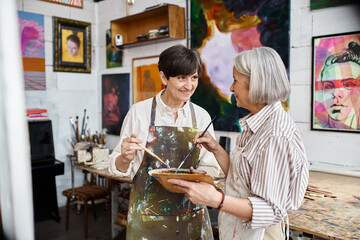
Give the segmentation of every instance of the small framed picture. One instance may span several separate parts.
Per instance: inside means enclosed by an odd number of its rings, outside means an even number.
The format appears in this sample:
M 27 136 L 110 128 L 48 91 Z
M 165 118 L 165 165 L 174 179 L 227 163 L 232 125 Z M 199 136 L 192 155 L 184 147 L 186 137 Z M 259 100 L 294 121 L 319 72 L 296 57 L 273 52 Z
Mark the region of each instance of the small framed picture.
M 133 71 L 132 69 L 133 85 L 133 103 L 135 103 L 155 96 L 160 90 L 164 88 L 159 74 L 158 65 L 159 56 L 147 56 L 149 57 L 134 58 L 132 61 L 132 65 Z
M 312 42 L 313 52 L 312 67 L 312 130 L 324 130 L 350 132 L 355 132 L 360 133 L 360 31 L 340 34 L 313 37 Z
M 54 71 L 72 72 L 87 73 L 91 73 L 91 25 L 90 23 L 61 18 L 57 17 L 53 17 L 53 27 L 54 49 L 53 59 L 54 63 Z
M 61 4 L 67 6 L 75 7 L 79 8 L 83 8 L 83 0 L 41 0 L 44 1 L 52 3 Z
M 119 135 L 123 121 L 129 109 L 130 105 L 130 73 L 123 73 L 119 74 L 108 74 L 102 75 L 102 127 L 107 129 L 109 134 L 115 135 Z

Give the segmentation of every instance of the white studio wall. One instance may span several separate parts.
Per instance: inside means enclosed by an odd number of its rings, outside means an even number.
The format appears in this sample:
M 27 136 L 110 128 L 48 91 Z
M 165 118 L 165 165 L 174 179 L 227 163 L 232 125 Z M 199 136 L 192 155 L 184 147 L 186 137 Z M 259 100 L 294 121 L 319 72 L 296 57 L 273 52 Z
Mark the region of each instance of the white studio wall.
M 59 207 L 64 206 L 66 198 L 61 195 L 62 190 L 70 187 L 70 166 L 66 155 L 73 151 L 67 140 L 71 138 L 72 134 L 69 122 L 69 117 L 81 116 L 85 107 L 90 118 L 89 126 L 92 131 L 101 130 L 101 80 L 103 74 L 124 73 L 130 73 L 130 79 L 132 70 L 132 59 L 139 57 L 158 55 L 166 48 L 175 44 L 186 44 L 186 39 L 125 48 L 123 54 L 123 67 L 106 68 L 106 30 L 110 28 L 110 21 L 116 19 L 125 17 L 127 12 L 131 15 L 142 12 L 145 8 L 162 3 L 167 3 L 186 7 L 186 0 L 179 1 L 175 0 L 161 1 L 157 0 L 135 1 L 134 5 L 126 6 L 126 0 L 106 0 L 98 2 L 91 0 L 84 0 L 84 7 L 80 9 L 42 1 L 24 0 L 17 0 L 18 10 L 43 14 L 45 19 L 45 37 L 46 91 L 25 91 L 27 108 L 46 108 L 53 125 L 56 158 L 65 163 L 65 174 L 56 178 Z M 292 88 L 292 93 L 290 97 L 290 112 L 302 134 L 305 144 L 309 161 L 314 165 L 323 164 L 327 166 L 345 166 L 355 168 L 360 168 L 360 156 L 359 152 L 360 134 L 351 133 L 310 131 L 311 113 L 311 37 L 315 36 L 360 30 L 360 12 L 358 6 L 350 5 L 310 11 L 310 1 L 294 0 L 291 3 L 290 54 L 290 80 Z M 91 23 L 92 35 L 92 65 L 90 74 L 83 73 L 53 72 L 53 31 L 52 20 L 53 16 L 87 22 Z M 218 140 L 221 136 L 227 136 L 231 138 L 231 151 L 235 147 L 236 133 L 216 131 Z M 118 140 L 118 136 L 109 136 L 107 144 L 110 148 L 115 146 Z M 82 184 L 81 174 L 77 174 L 76 185 Z M 132 82 L 130 81 L 130 104 L 132 101 Z
M 53 127 L 54 141 L 56 159 L 65 163 L 64 175 L 60 175 L 56 177 L 58 203 L 59 207 L 66 205 L 66 199 L 62 194 L 63 190 L 71 187 L 70 163 L 65 154 L 72 154 L 72 148 L 67 140 L 71 140 L 72 134 L 69 120 L 69 116 L 81 118 L 85 109 L 87 109 L 87 114 L 90 118 L 88 125 L 93 132 L 101 129 L 100 115 L 101 111 L 98 99 L 99 98 L 98 79 L 98 68 L 96 51 L 97 47 L 96 36 L 97 23 L 96 25 L 95 3 L 90 0 L 85 0 L 82 9 L 43 1 L 17 0 L 18 10 L 44 15 L 45 55 L 46 81 L 46 91 L 25 91 L 26 103 L 26 108 L 42 108 L 47 109 L 49 118 L 52 122 Z M 92 60 L 91 73 L 54 72 L 53 69 L 53 16 L 91 23 L 92 35 Z M 76 178 L 75 185 L 78 186 L 83 184 L 83 177 L 81 173 L 75 174 Z

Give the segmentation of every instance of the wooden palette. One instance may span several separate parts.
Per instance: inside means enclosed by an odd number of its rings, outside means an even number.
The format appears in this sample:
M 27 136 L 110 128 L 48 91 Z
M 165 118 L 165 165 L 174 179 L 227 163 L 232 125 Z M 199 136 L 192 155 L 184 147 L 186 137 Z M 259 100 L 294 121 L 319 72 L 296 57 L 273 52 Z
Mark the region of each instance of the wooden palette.
M 199 181 L 206 182 L 213 185 L 217 187 L 214 182 L 214 178 L 210 175 L 206 174 L 191 173 L 189 169 L 179 169 L 179 170 L 175 175 L 176 168 L 165 168 L 161 169 L 156 169 L 149 171 L 149 175 L 153 177 L 164 187 L 169 191 L 171 192 L 178 193 L 184 193 L 184 192 L 178 189 L 173 188 L 173 184 L 172 184 L 166 181 L 169 179 L 180 179 L 195 182 Z

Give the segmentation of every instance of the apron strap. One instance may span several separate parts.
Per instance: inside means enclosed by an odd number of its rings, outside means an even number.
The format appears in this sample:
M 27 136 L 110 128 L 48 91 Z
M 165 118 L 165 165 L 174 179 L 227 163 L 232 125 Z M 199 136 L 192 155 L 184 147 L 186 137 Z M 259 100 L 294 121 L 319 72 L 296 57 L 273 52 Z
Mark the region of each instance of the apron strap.
M 150 127 L 154 127 L 155 126 L 155 122 L 156 106 L 156 97 L 154 97 L 152 103 L 151 116 L 150 123 Z
M 152 103 L 151 116 L 150 123 L 150 127 L 154 127 L 155 125 L 156 106 L 156 97 L 154 97 Z M 194 107 L 192 103 L 192 102 L 189 101 L 190 108 L 191 110 L 192 122 L 193 128 L 197 129 L 197 124 L 195 114 Z
M 189 101 L 189 103 L 191 111 L 192 120 L 193 128 L 196 129 L 197 129 L 197 124 L 195 114 L 194 108 L 192 102 Z

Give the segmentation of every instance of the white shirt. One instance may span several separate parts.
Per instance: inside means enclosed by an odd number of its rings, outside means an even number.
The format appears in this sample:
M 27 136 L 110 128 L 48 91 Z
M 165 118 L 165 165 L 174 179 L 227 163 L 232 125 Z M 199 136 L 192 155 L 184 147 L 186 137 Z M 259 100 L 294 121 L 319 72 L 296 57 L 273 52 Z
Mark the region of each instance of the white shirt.
M 126 172 L 121 172 L 116 168 L 115 163 L 116 158 L 121 155 L 121 144 L 126 135 L 136 134 L 137 138 L 141 140 L 143 145 L 146 145 L 149 129 L 151 114 L 151 109 L 153 98 L 148 99 L 137 103 L 131 107 L 124 120 L 121 131 L 119 143 L 117 145 L 110 156 L 109 172 L 114 175 L 121 177 L 125 177 L 130 176 L 132 180 L 140 166 L 140 165 L 144 155 L 144 151 L 137 151 L 135 158 L 130 164 Z M 175 122 L 174 117 L 172 113 L 172 109 L 165 104 L 160 97 L 163 91 L 162 91 L 156 95 L 156 103 L 157 101 L 155 120 L 155 126 L 189 127 L 193 127 L 192 122 L 191 110 L 188 102 L 181 108 L 177 112 L 178 116 Z M 205 170 L 209 175 L 218 176 L 220 171 L 220 168 L 213 154 L 209 152 L 203 147 L 200 152 L 198 170 Z M 203 131 L 211 121 L 210 115 L 202 108 L 193 103 L 198 131 Z M 215 136 L 212 124 L 207 131 L 215 138 Z

